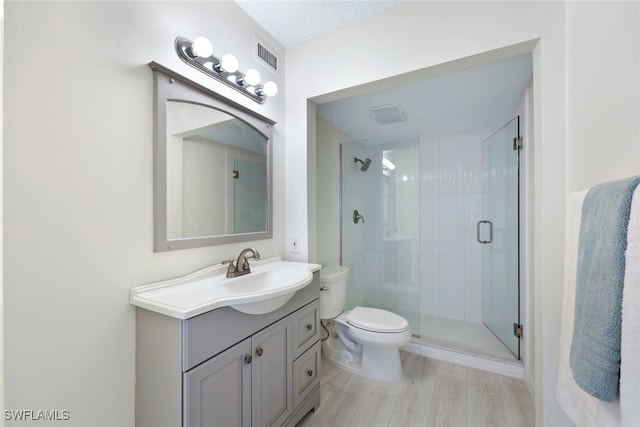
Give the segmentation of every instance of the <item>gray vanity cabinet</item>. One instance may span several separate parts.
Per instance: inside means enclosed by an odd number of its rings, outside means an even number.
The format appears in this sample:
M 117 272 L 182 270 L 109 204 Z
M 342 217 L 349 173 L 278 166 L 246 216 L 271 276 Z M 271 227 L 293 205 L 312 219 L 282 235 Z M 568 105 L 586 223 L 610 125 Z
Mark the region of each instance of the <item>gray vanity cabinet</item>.
M 226 307 L 214 310 L 189 319 L 182 320 L 140 308 L 136 308 L 136 427 L 234 427 L 293 426 L 309 411 L 320 406 L 319 374 L 320 364 L 319 298 L 319 275 L 316 271 L 312 283 L 297 292 L 289 302 L 276 311 L 262 315 L 248 315 Z
M 291 340 L 291 320 L 286 318 L 234 346 L 228 350 L 184 374 L 185 426 L 240 426 L 244 427 L 280 425 L 292 411 L 292 402 L 288 380 L 291 376 L 289 368 L 291 364 L 290 344 Z

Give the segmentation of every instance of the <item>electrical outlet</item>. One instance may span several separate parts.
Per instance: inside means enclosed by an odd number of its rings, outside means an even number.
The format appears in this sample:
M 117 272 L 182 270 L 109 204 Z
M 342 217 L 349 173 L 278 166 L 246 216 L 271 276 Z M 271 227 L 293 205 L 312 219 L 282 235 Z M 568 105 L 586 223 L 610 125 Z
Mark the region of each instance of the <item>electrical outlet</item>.
M 300 251 L 299 247 L 300 241 L 300 236 L 298 235 L 292 235 L 291 238 L 291 245 L 290 249 L 291 253 L 299 253 Z

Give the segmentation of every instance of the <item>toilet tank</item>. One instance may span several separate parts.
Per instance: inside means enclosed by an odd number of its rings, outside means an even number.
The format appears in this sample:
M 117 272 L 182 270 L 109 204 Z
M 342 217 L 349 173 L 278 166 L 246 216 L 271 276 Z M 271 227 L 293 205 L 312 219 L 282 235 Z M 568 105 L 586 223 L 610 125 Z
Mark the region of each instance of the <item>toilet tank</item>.
M 331 319 L 336 317 L 342 313 L 345 309 L 346 287 L 349 268 L 345 266 L 329 266 L 321 269 L 320 274 L 320 284 L 321 288 L 320 297 L 320 319 Z

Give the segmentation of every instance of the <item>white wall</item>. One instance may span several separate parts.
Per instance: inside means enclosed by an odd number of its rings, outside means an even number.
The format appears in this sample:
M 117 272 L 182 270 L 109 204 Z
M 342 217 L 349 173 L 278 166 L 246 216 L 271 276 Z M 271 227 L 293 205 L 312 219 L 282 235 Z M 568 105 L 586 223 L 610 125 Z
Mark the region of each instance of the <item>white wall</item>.
M 263 256 L 281 255 L 283 250 L 284 206 L 284 72 L 278 79 L 253 59 L 254 32 L 272 46 L 279 47 L 233 2 L 10 2 L 5 3 L 5 171 L 5 366 L 6 409 L 51 409 L 70 410 L 69 426 L 133 426 L 135 366 L 134 308 L 128 304 L 128 292 L 133 286 L 179 276 L 236 255 L 245 246 L 256 246 Z M 152 59 L 279 122 L 274 129 L 274 207 L 274 238 L 265 241 L 153 254 L 152 209 L 152 124 L 153 99 L 152 72 L 147 65 Z M 186 65 L 175 55 L 173 43 L 178 34 L 192 38 L 202 34 L 212 41 L 216 55 L 232 51 L 239 59 L 243 70 L 254 66 L 281 86 L 281 94 L 261 106 Z
M 325 102 L 363 89 L 353 87 L 400 74 L 413 72 L 515 44 L 512 55 L 527 53 L 528 41 L 540 39 L 534 47 L 535 142 L 534 220 L 536 227 L 531 243 L 533 263 L 536 312 L 535 371 L 537 425 L 565 425 L 569 422 L 557 405 L 555 398 L 556 367 L 558 358 L 558 330 L 560 306 L 560 285 L 562 281 L 562 246 L 557 237 L 563 233 L 565 190 L 565 4 L 553 2 L 409 2 L 348 27 L 296 46 L 287 51 L 286 111 L 287 155 L 287 171 L 294 179 L 287 179 L 287 211 L 299 213 L 311 208 L 315 194 L 314 174 L 310 174 L 307 181 L 306 158 L 315 158 L 315 133 L 307 133 L 307 99 Z M 286 235 L 300 234 L 311 240 L 316 237 L 307 234 L 307 229 L 314 231 L 313 215 L 288 217 Z M 307 259 L 306 241 L 303 237 L 303 251 L 297 258 Z
M 567 10 L 567 91 L 568 191 L 572 192 L 586 189 L 601 182 L 640 174 L 640 2 L 569 2 Z

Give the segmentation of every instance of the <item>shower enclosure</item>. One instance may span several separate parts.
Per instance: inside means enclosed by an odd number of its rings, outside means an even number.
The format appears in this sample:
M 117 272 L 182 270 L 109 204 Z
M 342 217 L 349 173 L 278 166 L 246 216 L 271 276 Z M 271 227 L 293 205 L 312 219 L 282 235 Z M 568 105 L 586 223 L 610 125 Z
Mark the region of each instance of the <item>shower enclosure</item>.
M 347 308 L 361 305 L 389 310 L 407 318 L 415 341 L 504 360 L 520 359 L 519 338 L 513 335 L 519 330 L 519 173 L 518 169 L 519 117 L 497 130 L 482 130 L 425 139 L 418 135 L 393 141 L 346 142 L 341 144 L 341 263 L 351 269 L 347 289 Z

